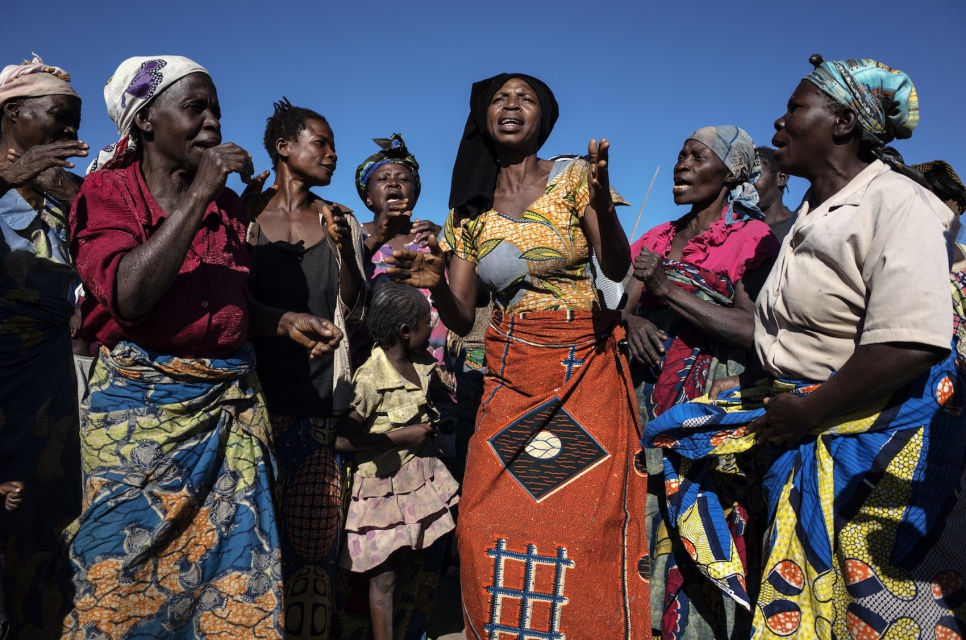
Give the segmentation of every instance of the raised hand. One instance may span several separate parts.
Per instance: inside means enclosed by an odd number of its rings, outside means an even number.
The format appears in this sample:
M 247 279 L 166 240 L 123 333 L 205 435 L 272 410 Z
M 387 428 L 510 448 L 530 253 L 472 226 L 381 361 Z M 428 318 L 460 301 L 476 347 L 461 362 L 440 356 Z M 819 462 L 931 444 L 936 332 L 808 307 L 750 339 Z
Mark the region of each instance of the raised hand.
M 412 231 L 416 236 L 416 241 L 421 243 L 423 247 L 426 246 L 426 242 L 429 236 L 432 235 L 438 237 L 442 229 L 440 226 L 428 220 L 413 220 Z
M 352 245 L 351 238 L 351 229 L 348 221 L 345 216 L 335 213 L 329 205 L 320 201 L 320 210 L 323 217 L 325 230 L 340 251 L 344 249 L 351 249 Z
M 87 156 L 89 147 L 86 143 L 76 140 L 65 140 L 43 145 L 36 145 L 21 153 L 11 149 L 7 150 L 5 156 L 8 165 L 0 169 L 0 184 L 6 183 L 9 187 L 18 188 L 26 185 L 51 168 L 66 169 L 74 168 L 75 164 L 67 158 Z
M 242 148 L 232 143 L 225 143 L 205 150 L 191 186 L 192 190 L 205 202 L 211 202 L 220 196 L 225 187 L 229 174 L 238 173 L 244 183 L 248 184 L 251 180 L 254 173 L 251 155 Z
M 408 198 L 404 198 L 388 203 L 384 210 L 376 212 L 373 225 L 374 229 L 373 236 L 376 243 L 380 246 L 386 243 L 393 237 L 411 220 L 412 212 L 409 207 Z
M 602 214 L 610 210 L 613 206 L 610 189 L 608 163 L 609 142 L 605 139 L 601 139 L 599 145 L 596 139 L 591 139 L 588 146 L 589 166 L 588 184 L 589 190 L 589 204 L 598 214 Z
M 646 289 L 649 293 L 658 297 L 663 297 L 667 289 L 671 285 L 666 276 L 663 257 L 650 251 L 646 248 L 642 248 L 639 254 L 634 261 L 633 277 L 643 282 Z
M 241 198 L 245 206 L 250 221 L 257 218 L 277 192 L 277 187 L 274 186 L 264 189 L 265 184 L 270 175 L 271 171 L 267 170 L 255 176 L 250 180 L 241 194 Z
M 429 247 L 431 253 L 403 249 L 394 251 L 392 256 L 386 257 L 386 262 L 392 266 L 388 267 L 386 272 L 394 281 L 419 288 L 430 289 L 444 282 L 444 276 L 446 264 L 444 253 L 438 243 L 435 234 L 429 234 L 424 245 Z
M 332 353 L 339 344 L 343 338 L 342 332 L 330 321 L 305 313 L 286 312 L 279 322 L 279 333 L 288 337 L 297 343 L 309 349 L 311 359 L 319 359 Z

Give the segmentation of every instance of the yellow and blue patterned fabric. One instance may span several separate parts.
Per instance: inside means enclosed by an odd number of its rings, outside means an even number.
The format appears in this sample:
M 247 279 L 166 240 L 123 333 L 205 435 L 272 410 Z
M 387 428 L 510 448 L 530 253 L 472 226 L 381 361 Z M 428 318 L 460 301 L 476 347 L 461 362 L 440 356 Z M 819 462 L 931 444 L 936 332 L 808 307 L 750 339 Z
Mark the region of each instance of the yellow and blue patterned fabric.
M 726 514 L 736 503 L 716 478 L 747 472 L 734 462 L 756 445 L 747 423 L 765 414 L 761 399 L 773 393 L 808 393 L 818 385 L 780 381 L 731 392 L 712 404 L 706 398 L 673 408 L 646 426 L 643 445 L 663 448 L 668 518 L 700 572 L 723 592 L 754 613 L 753 638 L 801 637 L 838 638 L 962 637 L 966 632 L 966 507 L 958 497 L 966 477 L 966 409 L 961 372 L 966 364 L 965 272 L 951 276 L 955 324 L 951 355 L 916 381 L 888 397 L 820 426 L 795 449 L 770 447 L 768 469 L 759 480 L 771 529 L 765 539 L 760 572 L 742 565 L 739 548 L 756 543 L 729 529 Z
M 458 257 L 476 264 L 480 279 L 494 294 L 495 305 L 510 314 L 554 310 L 590 310 L 600 307 L 590 268 L 589 245 L 581 227 L 584 211 L 589 202 L 588 177 L 589 163 L 583 158 L 566 157 L 556 160 L 549 176 L 544 194 L 529 207 L 520 218 L 513 218 L 491 209 L 475 217 L 456 222 L 456 211 L 451 211 L 445 222 L 440 245 L 444 250 L 453 250 Z M 615 205 L 629 204 L 612 189 L 611 194 Z
M 848 59 L 840 61 L 827 61 L 817 54 L 809 58 L 816 68 L 803 79 L 810 82 L 843 106 L 852 107 L 856 112 L 863 129 L 885 144 L 896 138 L 909 138 L 919 122 L 919 108 L 917 92 L 911 80 L 907 74 L 871 59 Z
M 85 492 L 81 517 L 68 529 L 69 553 L 75 569 L 75 607 L 65 622 L 64 638 L 108 637 L 113 638 L 156 637 L 196 639 L 218 637 L 281 638 L 283 625 L 279 540 L 273 503 L 274 463 L 271 452 L 269 419 L 254 370 L 254 351 L 249 344 L 225 359 L 183 359 L 151 353 L 131 343 L 121 341 L 112 352 L 102 348 L 92 375 L 81 439 Z
M 0 482 L 23 481 L 30 494 L 18 511 L 0 514 L 0 555 L 7 554 L 8 610 L 11 616 L 10 637 L 52 638 L 59 636 L 60 622 L 70 606 L 70 570 L 65 554 L 57 553 L 62 529 L 79 514 L 81 498 L 79 446 L 77 440 L 77 405 L 69 328 L 73 306 L 68 300 L 76 274 L 68 252 L 67 209 L 48 197 L 39 213 L 14 189 L 0 197 Z

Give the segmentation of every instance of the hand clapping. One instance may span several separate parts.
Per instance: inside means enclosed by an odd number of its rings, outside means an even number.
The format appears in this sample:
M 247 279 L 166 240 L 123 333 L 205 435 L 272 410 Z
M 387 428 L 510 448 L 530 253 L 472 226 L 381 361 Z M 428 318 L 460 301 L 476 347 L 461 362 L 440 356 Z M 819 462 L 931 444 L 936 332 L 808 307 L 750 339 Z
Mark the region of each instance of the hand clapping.
M 394 251 L 392 256 L 386 257 L 386 262 L 392 265 L 387 269 L 387 273 L 394 281 L 419 288 L 430 289 L 444 281 L 444 275 L 446 264 L 444 253 L 438 243 L 434 233 L 430 233 L 425 241 L 425 246 L 429 247 L 430 253 L 403 249 Z

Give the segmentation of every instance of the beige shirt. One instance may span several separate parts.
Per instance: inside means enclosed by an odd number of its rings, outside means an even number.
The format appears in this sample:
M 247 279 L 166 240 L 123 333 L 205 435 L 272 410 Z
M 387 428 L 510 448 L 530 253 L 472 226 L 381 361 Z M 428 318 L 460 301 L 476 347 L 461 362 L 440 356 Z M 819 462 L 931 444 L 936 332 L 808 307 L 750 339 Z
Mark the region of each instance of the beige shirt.
M 908 179 L 891 171 L 885 164 L 876 160 L 839 192 L 812 211 L 804 201 L 794 225 L 785 238 L 775 264 L 756 303 L 755 350 L 767 371 L 778 377 L 822 382 L 843 366 L 858 345 L 899 342 L 949 348 L 952 335 L 952 306 L 949 290 L 949 248 L 947 231 L 954 215 L 938 198 Z

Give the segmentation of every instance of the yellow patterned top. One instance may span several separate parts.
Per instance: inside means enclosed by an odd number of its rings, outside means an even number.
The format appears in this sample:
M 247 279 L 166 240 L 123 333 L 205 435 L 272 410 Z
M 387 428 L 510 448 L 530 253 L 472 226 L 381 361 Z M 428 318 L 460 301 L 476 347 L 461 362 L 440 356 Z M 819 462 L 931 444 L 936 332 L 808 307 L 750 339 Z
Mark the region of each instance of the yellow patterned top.
M 585 208 L 589 202 L 588 177 L 589 164 L 584 158 L 563 158 L 555 161 L 544 194 L 530 206 L 521 218 L 511 218 L 491 209 L 456 226 L 452 210 L 447 218 L 440 244 L 443 249 L 454 251 L 455 255 L 476 264 L 480 280 L 493 292 L 496 306 L 511 314 L 552 310 L 590 310 L 600 307 L 589 266 L 590 252 L 581 224 Z M 615 204 L 628 205 L 612 188 L 611 194 Z
M 405 378 L 394 368 L 382 348 L 377 345 L 372 350 L 370 358 L 356 370 L 352 380 L 354 396 L 350 406 L 365 420 L 361 429 L 374 434 L 384 433 L 410 425 L 421 423 L 435 423 L 439 421 L 439 414 L 430 398 L 438 394 L 441 385 L 435 359 L 426 352 L 414 355 L 413 364 L 419 376 L 421 384 L 417 386 Z M 386 477 L 393 474 L 404 464 L 412 459 L 417 452 L 402 446 L 394 446 L 387 449 L 357 452 L 353 455 L 357 466 L 356 474 L 363 477 Z

